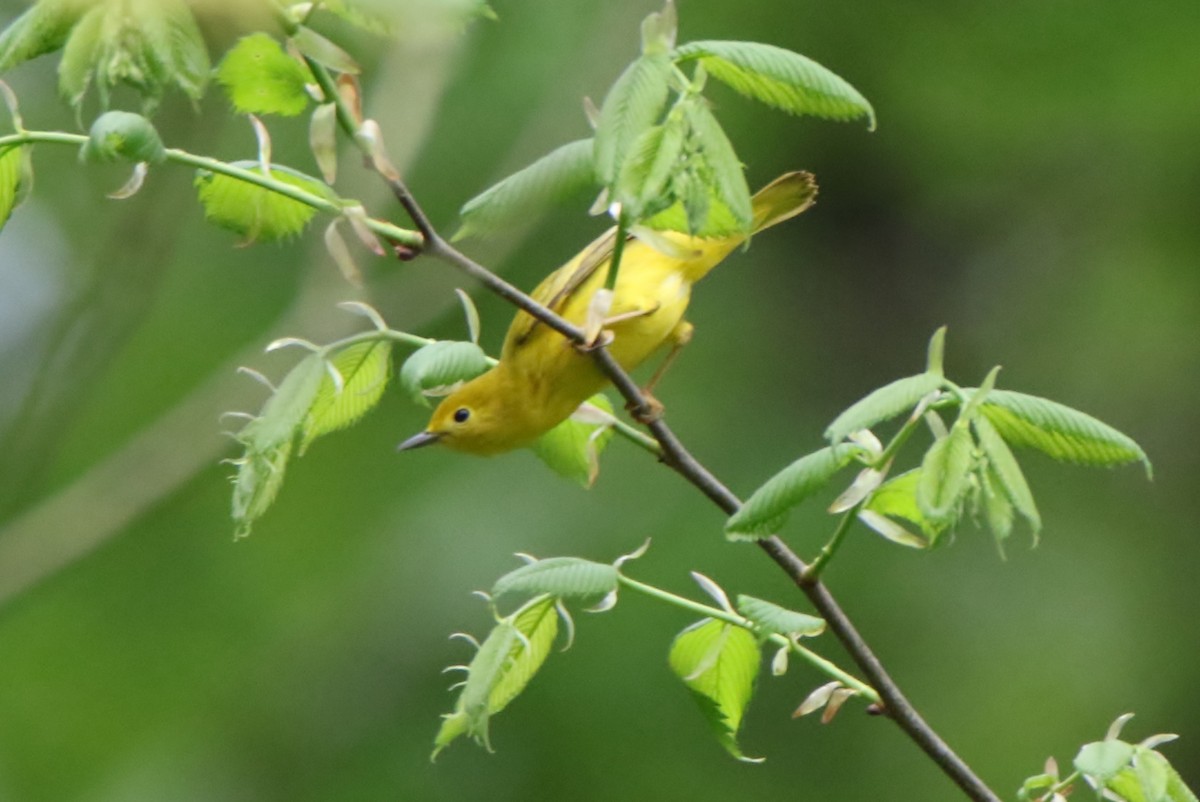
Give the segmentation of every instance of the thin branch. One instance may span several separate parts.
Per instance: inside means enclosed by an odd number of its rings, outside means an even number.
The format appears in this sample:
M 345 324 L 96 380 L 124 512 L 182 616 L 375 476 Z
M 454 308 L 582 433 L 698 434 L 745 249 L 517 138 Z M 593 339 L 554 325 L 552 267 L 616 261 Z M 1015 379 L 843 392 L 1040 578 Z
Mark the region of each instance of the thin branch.
M 917 713 L 819 578 L 806 575 L 808 566 L 777 536 L 758 540 L 759 546 L 792 580 L 809 599 L 884 701 L 881 712 L 894 720 L 973 802 L 1001 802 L 999 798 Z M 400 176 L 382 166 L 363 139 L 360 128 L 345 131 L 363 149 L 368 160 L 413 221 L 424 240 L 423 253 L 451 265 L 482 283 L 485 287 L 576 344 L 587 345 L 586 333 L 465 255 L 441 237 Z M 647 424 L 650 431 L 662 448 L 660 459 L 697 488 L 729 516 L 741 509 L 742 501 L 692 456 L 662 419 Z M 629 404 L 635 415 L 649 412 L 649 404 L 634 380 L 617 362 L 604 346 L 590 350 L 592 358 Z M 329 82 L 322 79 L 323 66 L 310 61 L 309 65 L 328 94 Z M 374 148 L 382 148 L 382 142 L 375 141 Z
M 882 698 L 882 712 L 892 718 L 960 788 L 974 802 L 1000 802 L 999 798 L 922 718 L 903 694 L 837 602 L 818 578 L 806 576 L 807 566 L 779 537 L 772 536 L 757 543 L 807 596 Z M 462 254 L 432 231 L 422 229 L 420 220 L 414 217 L 414 222 L 426 237 L 426 253 L 480 279 L 487 287 L 578 344 L 586 342 L 583 332 Z M 735 513 L 743 506 L 741 500 L 693 457 L 662 419 L 649 423 L 648 428 L 662 448 L 661 460 L 702 492 L 729 516 Z M 634 410 L 647 410 L 648 404 L 637 384 L 603 346 L 590 352 L 598 365 Z M 405 189 L 405 197 L 415 206 L 412 196 Z

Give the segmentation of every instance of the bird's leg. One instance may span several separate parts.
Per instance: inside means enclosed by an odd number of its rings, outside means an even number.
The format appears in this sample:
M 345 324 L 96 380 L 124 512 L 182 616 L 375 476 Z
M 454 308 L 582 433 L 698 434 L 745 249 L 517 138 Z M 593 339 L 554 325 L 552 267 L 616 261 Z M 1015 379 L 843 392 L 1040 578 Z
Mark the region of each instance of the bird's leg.
M 671 349 L 650 379 L 640 390 L 644 401 L 642 405 L 627 404 L 627 409 L 638 422 L 647 424 L 657 421 L 663 416 L 664 405 L 654 397 L 653 390 L 682 350 L 691 340 L 694 333 L 694 326 L 686 321 L 681 320 L 668 336 L 672 343 Z

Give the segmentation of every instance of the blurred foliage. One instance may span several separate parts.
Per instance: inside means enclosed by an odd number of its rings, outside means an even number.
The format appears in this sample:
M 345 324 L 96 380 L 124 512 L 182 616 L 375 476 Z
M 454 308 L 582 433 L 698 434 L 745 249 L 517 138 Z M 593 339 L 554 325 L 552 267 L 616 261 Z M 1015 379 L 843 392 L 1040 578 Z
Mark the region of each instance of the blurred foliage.
M 38 148 L 35 192 L 0 238 L 0 800 L 171 800 L 759 798 L 956 799 L 953 787 L 892 726 L 845 710 L 830 726 L 788 716 L 809 690 L 801 670 L 762 680 L 738 742 L 767 763 L 750 767 L 725 758 L 665 663 L 670 639 L 688 620 L 637 598 L 581 627 L 580 637 L 492 727 L 499 754 L 456 748 L 429 765 L 430 743 L 450 698 L 440 668 L 468 656 L 446 633 L 486 627 L 486 608 L 468 595 L 512 567 L 513 550 L 607 559 L 654 537 L 638 573 L 663 587 L 686 588 L 686 568 L 705 572 L 732 590 L 796 604 L 785 577 L 751 548 L 724 542 L 721 515 L 638 450 L 614 443 L 592 491 L 552 477 L 529 453 L 485 460 L 429 451 L 396 456 L 393 444 L 422 425 L 424 413 L 393 392 L 361 425 L 315 444 L 251 539 L 232 544 L 219 412 L 258 406 L 263 396 L 232 367 L 248 363 L 278 379 L 294 357 L 261 356 L 262 345 L 283 334 L 328 340 L 353 325 L 333 304 L 367 298 L 394 324 L 432 336 L 462 336 L 453 275 L 435 263 L 372 263 L 361 291 L 342 283 L 314 231 L 291 245 L 235 249 L 235 236 L 206 227 L 184 170 L 153 170 L 140 194 L 120 203 L 102 197 L 126 179 L 122 167 L 80 167 L 69 149 Z M 811 3 L 683 4 L 682 38 L 760 40 L 805 53 L 851 81 L 875 104 L 878 132 L 780 115 L 716 86 L 718 110 L 756 185 L 786 169 L 812 169 L 823 189 L 814 212 L 757 239 L 699 286 L 690 314 L 699 335 L 659 390 L 674 428 L 731 487 L 744 492 L 816 445 L 833 415 L 866 391 L 911 370 L 934 327 L 950 324 L 949 373 L 975 377 L 1002 363 L 1001 383 L 1092 412 L 1137 439 L 1156 465 L 1152 486 L 1134 471 L 1080 472 L 1031 456 L 1026 467 L 1045 527 L 1037 550 L 1012 547 L 1002 562 L 984 537 L 964 531 L 950 549 L 908 554 L 864 533 L 845 544 L 827 579 L 923 714 L 992 785 L 1008 795 L 1051 754 L 1068 757 L 1119 713 L 1135 709 L 1141 727 L 1185 736 L 1163 750 L 1192 786 L 1200 776 L 1200 703 L 1188 689 L 1198 669 L 1195 510 L 1200 229 L 1194 223 L 1200 111 L 1185 88 L 1200 68 L 1200 5 L 1183 0 L 1147 5 L 1052 3 L 880 5 Z M 601 96 L 637 48 L 636 25 L 657 3 L 494 2 L 498 17 L 461 33 L 426 24 L 392 45 L 364 37 L 367 98 L 418 195 L 447 230 L 462 201 L 539 155 L 588 133 L 579 98 Z M 539 224 L 535 236 L 473 246 L 474 255 L 526 288 L 598 232 L 584 198 Z M 155 120 L 165 143 L 230 159 L 253 157 L 253 133 L 212 95 L 199 106 L 168 93 Z M 74 129 L 74 115 L 56 100 L 53 59 L 41 58 L 8 73 L 29 126 Z M 303 123 L 273 122 L 274 159 L 313 173 Z M 815 552 L 831 527 L 827 517 L 801 509 L 783 534 L 803 555 Z M 479 298 L 484 344 L 493 352 L 512 312 L 497 299 Z M 389 202 L 347 158 L 347 194 Z M 231 22 L 205 19 L 208 40 L 229 42 Z M 0 0 L 0 22 L 24 7 Z

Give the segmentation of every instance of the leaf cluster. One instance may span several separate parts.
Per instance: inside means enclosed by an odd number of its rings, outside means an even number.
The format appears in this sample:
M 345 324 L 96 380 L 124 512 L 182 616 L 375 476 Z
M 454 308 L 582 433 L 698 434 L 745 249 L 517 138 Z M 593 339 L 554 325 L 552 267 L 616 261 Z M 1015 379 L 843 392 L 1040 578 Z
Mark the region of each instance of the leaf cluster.
M 1089 415 L 1056 402 L 1028 394 L 993 388 L 998 368 L 977 388 L 963 388 L 946 379 L 941 369 L 944 329 L 933 337 L 926 371 L 898 379 L 868 394 L 838 415 L 825 431 L 829 445 L 801 457 L 763 483 L 725 524 L 729 537 L 752 540 L 772 534 L 782 526 L 791 510 L 829 486 L 837 474 L 854 463 L 861 468 L 853 484 L 831 505 L 830 512 L 852 515 L 885 538 L 906 546 L 922 548 L 934 545 L 965 518 L 983 519 L 999 545 L 1011 535 L 1016 520 L 1024 520 L 1036 539 L 1042 524 L 1034 498 L 1012 448 L 1032 448 L 1060 461 L 1106 467 L 1141 461 L 1149 475 L 1151 466 L 1143 450 L 1130 437 Z M 916 468 L 888 477 L 898 452 L 921 422 L 927 426 L 932 438 Z M 890 445 L 884 448 L 870 428 L 899 416 L 907 417 Z
M 1137 744 L 1126 742 L 1118 737 L 1122 728 L 1132 718 L 1132 714 L 1124 714 L 1114 721 L 1104 739 L 1083 745 L 1072 762 L 1075 770 L 1068 778 L 1060 778 L 1057 763 L 1053 758 L 1048 760 L 1044 771 L 1025 780 L 1017 794 L 1020 802 L 1064 802 L 1080 777 L 1095 791 L 1097 798 L 1121 802 L 1197 802 L 1197 796 L 1185 783 L 1179 773 L 1157 747 L 1174 740 L 1178 736 L 1163 734 L 1150 736 Z
M 710 614 L 679 631 L 669 646 L 667 666 L 691 693 L 723 748 L 736 759 L 757 762 L 743 754 L 736 738 L 752 698 L 762 662 L 762 646 L 769 641 L 781 648 L 772 666 L 775 674 L 786 672 L 788 652 L 812 655 L 797 641 L 823 633 L 825 621 L 751 596 L 739 596 L 735 610 L 722 589 L 705 576 L 692 574 L 698 583 L 719 605 L 713 608 L 630 579 L 621 571 L 623 564 L 643 554 L 646 547 L 607 564 L 571 557 L 557 557 L 538 560 L 523 554 L 526 564 L 498 579 L 487 597 L 494 610 L 497 604 L 514 597 L 528 599 L 508 615 L 495 614 L 495 624 L 481 644 L 473 640 L 477 651 L 468 665 L 451 667 L 465 672 L 453 710 L 445 716 L 434 742 L 434 755 L 465 734 L 490 749 L 488 722 L 524 690 L 548 657 L 560 620 L 566 624 L 569 644 L 575 630 L 567 604 L 589 605 L 587 612 L 605 612 L 615 607 L 622 586 L 691 611 L 706 611 Z
M 618 77 L 598 107 L 589 109 L 594 136 L 564 145 L 469 200 L 461 209 L 462 224 L 455 238 L 499 232 L 521 224 L 535 214 L 586 189 L 600 193 L 593 210 L 608 210 L 626 229 L 674 230 L 707 237 L 750 233 L 751 202 L 742 164 L 703 92 L 710 76 L 742 95 L 788 113 L 837 120 L 865 119 L 874 128 L 874 110 L 864 97 L 838 75 L 802 55 L 770 45 L 740 41 L 698 41 L 676 46 L 675 6 L 669 1 L 661 12 L 649 15 L 642 25 L 642 52 Z

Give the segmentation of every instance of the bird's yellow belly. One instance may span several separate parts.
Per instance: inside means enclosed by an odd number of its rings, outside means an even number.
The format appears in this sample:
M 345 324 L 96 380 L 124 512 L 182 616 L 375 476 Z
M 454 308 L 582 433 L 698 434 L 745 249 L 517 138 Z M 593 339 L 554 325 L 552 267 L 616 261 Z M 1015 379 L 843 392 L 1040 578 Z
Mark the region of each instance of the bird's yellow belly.
M 665 271 L 653 281 L 644 274 L 632 277 L 626 283 L 624 275 L 619 276 L 611 317 L 629 314 L 634 315 L 611 325 L 614 339 L 609 348 L 615 359 L 626 369 L 634 369 L 671 338 L 672 333 L 682 320 L 690 299 L 690 284 L 674 271 Z

